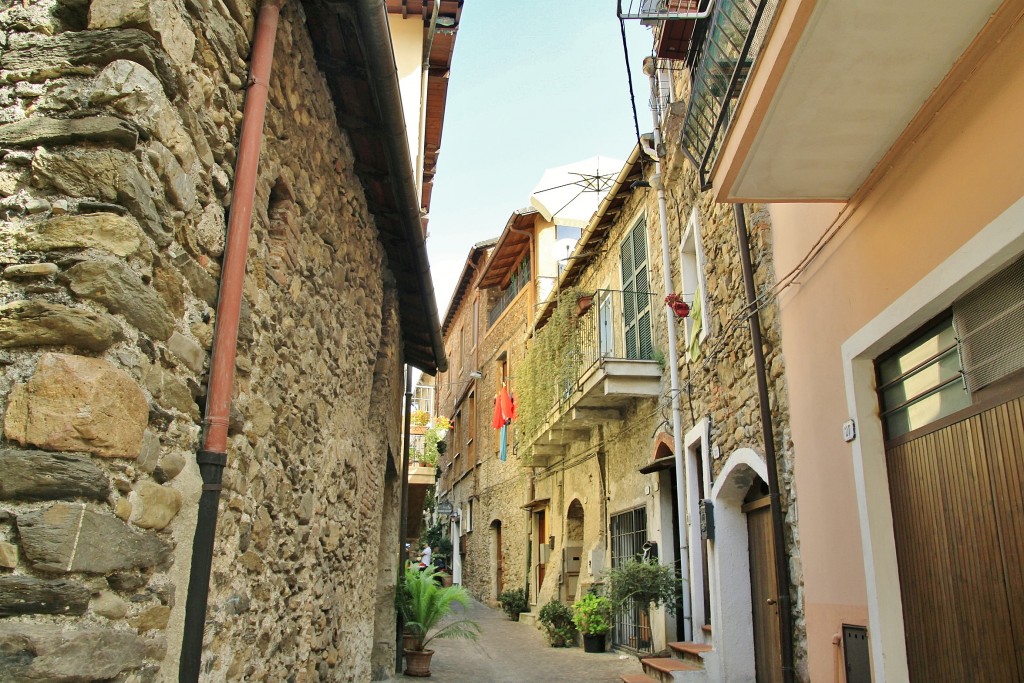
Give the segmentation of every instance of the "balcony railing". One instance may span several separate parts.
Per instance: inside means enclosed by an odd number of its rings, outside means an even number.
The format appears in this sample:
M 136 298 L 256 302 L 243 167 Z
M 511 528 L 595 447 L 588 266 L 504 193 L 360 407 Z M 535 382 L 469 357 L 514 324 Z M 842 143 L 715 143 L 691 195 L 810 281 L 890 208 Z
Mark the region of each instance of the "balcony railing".
M 694 54 L 688 56 L 686 61 L 696 65 L 691 74 L 691 95 L 683 128 L 683 150 L 698 170 L 703 190 L 710 188 L 710 176 L 733 117 L 748 76 L 764 42 L 778 0 L 719 0 L 714 8 L 704 40 L 693 48 Z
M 580 356 L 576 377 L 580 378 L 599 360 L 609 358 L 635 360 L 655 360 L 654 335 L 661 304 L 657 296 L 649 292 L 609 290 L 602 289 L 595 292 L 587 309 L 580 314 L 578 321 L 578 345 Z

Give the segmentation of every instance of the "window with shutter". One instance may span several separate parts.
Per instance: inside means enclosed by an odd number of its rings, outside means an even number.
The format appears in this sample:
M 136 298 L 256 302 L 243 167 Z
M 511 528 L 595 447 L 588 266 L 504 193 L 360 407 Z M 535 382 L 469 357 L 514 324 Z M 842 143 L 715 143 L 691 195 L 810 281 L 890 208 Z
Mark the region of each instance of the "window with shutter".
M 622 279 L 624 331 L 626 358 L 649 360 L 653 358 L 654 351 L 651 324 L 651 301 L 646 239 L 646 220 L 641 218 L 623 241 L 620 250 L 620 262 Z

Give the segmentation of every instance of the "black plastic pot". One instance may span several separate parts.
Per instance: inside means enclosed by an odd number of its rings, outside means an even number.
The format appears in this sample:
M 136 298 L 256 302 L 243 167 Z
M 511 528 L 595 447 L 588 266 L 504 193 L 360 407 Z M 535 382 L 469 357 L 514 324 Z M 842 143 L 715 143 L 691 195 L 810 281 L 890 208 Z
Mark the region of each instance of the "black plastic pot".
M 583 634 L 583 639 L 584 651 L 588 653 L 600 653 L 605 652 L 605 646 L 606 638 L 605 634 Z

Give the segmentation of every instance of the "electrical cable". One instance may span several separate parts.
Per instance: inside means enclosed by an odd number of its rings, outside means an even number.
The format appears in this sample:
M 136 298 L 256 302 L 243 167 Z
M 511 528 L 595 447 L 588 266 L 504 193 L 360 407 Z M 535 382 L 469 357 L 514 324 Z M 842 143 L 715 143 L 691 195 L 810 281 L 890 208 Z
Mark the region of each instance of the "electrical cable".
M 625 20 L 619 19 L 623 50 L 630 96 L 630 101 L 637 143 L 640 146 L 640 135 L 637 111 L 636 112 L 635 96 L 632 79 L 625 27 Z

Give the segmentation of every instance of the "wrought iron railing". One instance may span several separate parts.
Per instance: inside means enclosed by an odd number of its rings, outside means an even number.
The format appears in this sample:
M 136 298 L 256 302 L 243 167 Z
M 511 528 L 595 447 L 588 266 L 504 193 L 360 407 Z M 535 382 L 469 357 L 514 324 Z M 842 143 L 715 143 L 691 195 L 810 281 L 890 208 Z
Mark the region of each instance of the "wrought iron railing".
M 696 65 L 691 72 L 691 94 L 683 127 L 683 150 L 698 170 L 703 190 L 710 188 L 710 173 L 716 161 L 750 71 L 761 49 L 778 0 L 718 0 L 710 19 L 704 39 L 697 45 L 686 61 Z
M 683 20 L 691 18 L 707 6 L 707 0 L 619 0 L 617 6 L 617 14 L 620 19 L 638 19 L 646 23 L 677 20 Z

